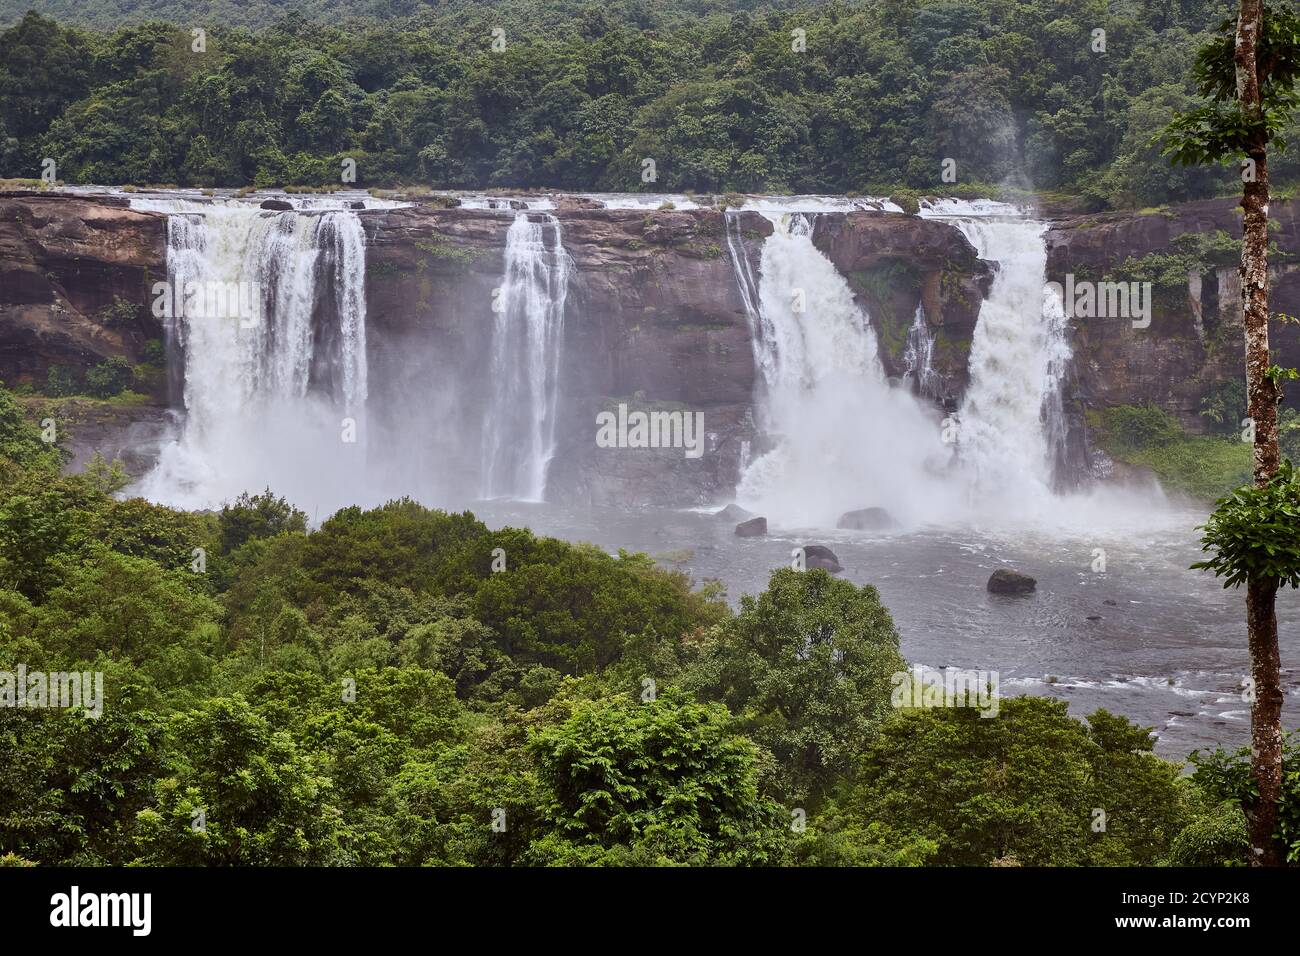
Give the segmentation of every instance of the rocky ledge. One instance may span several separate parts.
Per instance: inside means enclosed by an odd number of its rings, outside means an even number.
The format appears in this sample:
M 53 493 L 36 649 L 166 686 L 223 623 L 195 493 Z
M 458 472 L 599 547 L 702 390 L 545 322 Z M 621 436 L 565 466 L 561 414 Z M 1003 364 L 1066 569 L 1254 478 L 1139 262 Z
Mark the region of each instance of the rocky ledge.
M 139 362 L 146 343 L 161 336 L 161 327 L 150 311 L 152 282 L 166 279 L 166 219 L 161 215 L 131 211 L 124 200 L 108 197 L 89 199 L 75 196 L 0 192 L 0 379 L 11 385 L 44 385 L 50 365 L 61 365 L 84 371 L 115 355 Z

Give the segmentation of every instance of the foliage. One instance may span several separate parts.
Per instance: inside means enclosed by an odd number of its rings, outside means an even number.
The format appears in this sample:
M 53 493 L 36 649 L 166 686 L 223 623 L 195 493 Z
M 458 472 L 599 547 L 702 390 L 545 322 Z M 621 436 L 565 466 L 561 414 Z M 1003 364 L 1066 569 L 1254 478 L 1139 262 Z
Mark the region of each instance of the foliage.
M 577 704 L 568 720 L 537 732 L 531 746 L 537 757 L 539 777 L 549 791 L 543 815 L 554 827 L 553 835 L 529 851 L 538 862 L 599 863 L 621 858 L 622 862 L 756 864 L 777 862 L 787 824 L 778 806 L 758 795 L 756 747 L 736 732 L 735 721 L 723 706 L 698 704 L 688 694 L 671 690 L 647 703 L 621 697 Z
M 68 366 L 52 365 L 47 369 L 47 380 L 44 390 L 45 394 L 54 397 L 65 397 L 77 394 L 79 390 L 76 371 Z
M 1170 852 L 1170 863 L 1176 866 L 1242 866 L 1249 862 L 1250 844 L 1245 815 L 1238 804 L 1227 802 L 1195 818 L 1175 839 Z
M 104 326 L 111 328 L 118 328 L 132 325 L 137 320 L 139 308 L 136 304 L 115 294 L 112 304 L 99 312 L 97 317 Z
M 1152 252 L 1140 257 L 1129 257 L 1110 270 L 1114 281 L 1151 282 L 1156 304 L 1177 314 L 1185 313 L 1188 282 L 1188 275 L 1193 272 L 1206 273 L 1218 268 L 1239 262 L 1241 253 L 1240 240 L 1218 229 L 1212 233 L 1204 232 L 1183 233 L 1172 240 L 1168 251 Z
M 120 459 L 115 459 L 109 463 L 97 449 L 83 468 L 83 474 L 96 489 L 104 494 L 114 494 L 126 486 L 130 479 Z
M 336 862 L 340 813 L 326 801 L 330 784 L 284 732 L 275 731 L 240 698 L 214 698 L 198 710 L 174 716 L 169 728 L 175 749 L 170 774 L 158 782 L 156 805 L 139 812 L 138 839 L 142 863 L 179 865 L 316 865 Z
M 129 837 L 137 814 L 150 805 L 155 781 L 162 771 L 160 760 L 161 730 L 157 718 L 123 709 L 106 709 L 102 716 L 64 715 L 0 708 L 0 746 L 8 757 L 0 771 L 0 849 L 38 861 L 61 861 L 77 865 L 123 865 L 132 859 Z
M 1191 787 L 1177 783 L 1178 766 L 1155 758 L 1148 733 L 1102 711 L 1081 724 L 1057 701 L 1006 699 L 996 720 L 959 710 L 893 712 L 888 703 L 892 672 L 904 669 L 894 625 L 877 592 L 813 571 L 780 570 L 736 611 L 644 555 L 601 552 L 401 501 L 372 509 L 346 508 L 310 531 L 301 512 L 271 491 L 240 497 L 213 516 L 112 496 L 118 479 L 102 459 L 84 474 L 60 475 L 61 458 L 0 389 L 0 667 L 102 672 L 103 714 L 0 709 L 0 865 L 914 865 L 988 862 L 1146 864 L 1172 859 L 1206 866 L 1236 859 L 1239 831 L 1234 764 Z M 1090 828 L 1095 806 L 1109 814 L 1104 834 Z M 194 549 L 207 552 L 207 570 L 195 570 Z
M 688 680 L 708 696 L 723 702 L 740 717 L 747 733 L 773 753 L 783 770 L 782 796 L 793 803 L 815 800 L 834 780 L 848 772 L 862 747 L 888 712 L 892 675 L 905 669 L 892 620 L 874 587 L 858 588 L 818 568 L 802 572 L 787 568 L 772 573 L 768 589 L 757 597 L 744 596 L 739 614 L 712 636 Z
M 1279 409 L 1278 429 L 1280 449 L 1283 457 L 1288 459 L 1294 464 L 1300 466 L 1300 412 L 1289 408 Z
M 1300 587 L 1300 473 L 1289 461 L 1283 463 L 1276 475 L 1264 487 L 1244 486 L 1218 501 L 1204 528 L 1201 550 L 1213 554 L 1210 559 L 1193 564 L 1193 568 L 1209 570 L 1224 580 L 1224 588 L 1236 587 L 1251 579 L 1273 581 L 1280 586 Z
M 1200 414 L 1210 425 L 1214 431 L 1223 434 L 1236 434 L 1247 414 L 1247 395 L 1244 380 L 1234 378 L 1217 384 L 1202 398 Z
M 278 4 L 164 0 L 144 6 L 129 0 L 48 0 L 42 7 L 65 24 L 28 11 L 25 0 L 4 0 L 0 7 L 0 78 L 1 175 L 36 176 L 42 156 L 57 157 L 61 176 L 74 181 L 201 186 L 292 185 L 337 183 L 343 157 L 357 160 L 358 186 L 489 187 L 643 190 L 850 192 L 898 196 L 910 210 L 917 192 L 971 187 L 986 195 L 1008 185 L 1070 192 L 1094 206 L 1141 205 L 1209 196 L 1230 186 L 1230 174 L 1157 163 L 1149 132 L 1195 102 L 1189 68 L 1221 4 L 1204 0 L 1174 4 L 1145 0 L 1111 11 L 1091 0 L 1066 6 L 986 0 L 824 2 L 697 0 L 591 2 L 395 3 L 391 0 L 309 0 L 285 18 Z M 1104 55 L 1090 49 L 1098 18 L 1104 19 L 1110 42 Z M 193 54 L 190 24 L 206 28 L 206 53 Z M 940 179 L 946 157 L 960 159 L 956 184 Z M 492 28 L 505 24 L 507 48 L 491 50 Z M 655 182 L 641 180 L 645 158 L 656 160 Z M 1276 181 L 1300 174 L 1295 164 L 1274 169 Z M 794 29 L 805 31 L 801 50 L 791 41 Z
M 110 398 L 120 394 L 131 386 L 133 379 L 132 368 L 127 360 L 119 356 L 113 356 L 86 372 L 86 390 L 89 395 L 99 398 Z
M 1146 448 L 1167 446 L 1179 440 L 1182 435 L 1182 430 L 1176 421 L 1164 411 L 1154 406 L 1121 406 L 1106 408 L 1092 423 L 1103 431 L 1110 446 L 1121 452 L 1139 451 Z
M 1166 490 L 1180 492 L 1209 501 L 1251 479 L 1251 446 L 1234 434 L 1230 437 L 1195 436 L 1186 434 L 1177 421 L 1161 409 L 1151 406 L 1113 406 L 1108 408 L 1088 411 L 1086 419 L 1095 443 L 1111 457 L 1127 464 L 1150 468 Z
M 40 431 L 31 427 L 25 419 L 23 411 L 12 395 L 0 385 L 0 485 L 4 480 L 7 473 L 12 472 L 15 467 L 39 472 L 57 468 L 62 463 L 62 455 L 57 445 L 44 441 Z
M 1211 753 L 1197 752 L 1190 757 L 1194 767 L 1193 779 L 1209 798 L 1216 801 L 1229 801 L 1238 811 L 1258 795 L 1255 782 L 1251 777 L 1249 748 L 1242 748 L 1231 753 L 1217 748 Z M 1284 734 L 1282 786 L 1276 836 L 1286 848 L 1286 860 L 1292 864 L 1300 862 L 1300 742 L 1294 733 Z M 1236 845 L 1230 834 L 1220 839 L 1232 846 Z
M 289 532 L 305 533 L 306 529 L 306 514 L 282 498 L 275 497 L 268 487 L 262 494 L 250 496 L 247 492 L 242 493 L 233 503 L 223 505 L 219 518 L 221 537 L 221 550 L 228 553 L 251 539 L 266 538 Z
M 1285 131 L 1300 98 L 1293 88 L 1300 75 L 1300 16 L 1286 3 L 1264 4 L 1262 29 L 1256 45 L 1257 71 L 1262 107 L 1259 117 L 1249 115 L 1239 107 L 1235 55 L 1236 17 L 1222 20 L 1211 40 L 1199 49 L 1192 70 L 1198 94 L 1210 102 L 1177 116 L 1157 138 L 1165 140 L 1164 153 L 1183 166 L 1239 160 L 1252 152 L 1257 142 L 1273 142 L 1279 147 L 1286 146 Z
M 846 788 L 823 822 L 815 817 L 810 826 L 836 834 L 851 834 L 846 862 L 856 861 L 856 840 L 883 863 L 902 850 L 939 865 L 987 865 L 1011 859 L 1023 865 L 1149 865 L 1160 860 L 1167 845 L 1187 821 L 1188 813 L 1177 780 L 1177 768 L 1152 756 L 1150 732 L 1099 710 L 1086 726 L 1068 716 L 1066 703 L 1045 698 L 1020 697 L 1002 701 L 997 718 L 984 718 L 973 708 L 899 711 L 867 749 L 856 781 Z M 845 847 L 822 847 L 819 862 L 835 862 Z M 1097 826 L 1096 808 L 1105 812 L 1104 830 Z

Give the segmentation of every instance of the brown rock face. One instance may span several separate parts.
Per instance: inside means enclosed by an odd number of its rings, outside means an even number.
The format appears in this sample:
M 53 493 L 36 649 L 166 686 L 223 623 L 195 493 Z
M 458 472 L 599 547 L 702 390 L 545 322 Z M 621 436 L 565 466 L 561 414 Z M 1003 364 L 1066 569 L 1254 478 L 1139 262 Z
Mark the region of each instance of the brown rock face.
M 1075 401 L 1096 407 L 1124 404 L 1157 404 L 1176 416 L 1190 429 L 1201 430 L 1200 400 L 1215 383 L 1242 377 L 1244 365 L 1236 252 L 1198 257 L 1187 271 L 1186 282 L 1153 287 L 1153 307 L 1150 328 L 1135 328 L 1128 318 L 1077 318 L 1072 322 L 1076 380 Z M 1154 255 L 1177 255 L 1185 252 L 1175 240 L 1184 235 L 1208 238 L 1220 231 L 1235 241 L 1241 238 L 1241 213 L 1235 200 L 1224 199 L 1184 204 L 1150 213 L 1120 213 L 1075 217 L 1055 224 L 1046 235 L 1049 279 L 1064 283 L 1067 275 L 1094 281 L 1127 279 L 1134 273 L 1124 268 L 1126 261 Z M 1270 237 L 1283 254 L 1271 257 L 1272 311 L 1295 315 L 1300 308 L 1300 273 L 1292 261 L 1300 249 L 1300 205 L 1282 201 L 1272 203 Z M 1300 365 L 1300 327 L 1274 323 L 1271 344 L 1279 350 L 1281 365 Z
M 722 214 L 714 211 L 654 212 L 574 208 L 557 213 L 572 266 L 563 337 L 558 447 L 549 482 L 557 497 L 586 502 L 688 504 L 706 501 L 732 487 L 737 475 L 742 441 L 752 437 L 753 354 L 746 315 L 726 252 Z M 489 210 L 423 208 L 362 213 L 369 241 L 367 287 L 372 397 L 384 405 L 410 405 L 417 397 L 433 414 L 418 415 L 427 440 L 452 449 L 449 463 L 454 474 L 467 480 L 478 464 L 479 449 L 472 440 L 458 445 L 447 423 L 479 423 L 491 392 L 492 295 L 503 279 L 505 236 L 514 216 Z M 681 449 L 597 448 L 596 415 L 621 401 L 631 408 L 677 409 L 703 413 L 707 452 L 698 458 L 685 458 Z M 477 436 L 478 427 L 458 429 Z
M 867 213 L 818 217 L 813 241 L 847 279 L 866 309 L 879 336 L 881 355 L 887 374 L 900 377 L 905 371 L 904 356 L 907 337 L 919 303 L 935 340 L 932 362 L 939 381 L 937 398 L 952 404 L 964 393 L 968 379 L 969 348 L 982 301 L 987 297 L 997 265 L 979 259 L 973 246 L 958 229 L 947 223 L 898 214 Z
M 550 472 L 551 496 L 576 502 L 689 505 L 731 494 L 746 443 L 759 450 L 754 420 L 755 370 L 751 329 L 729 254 L 726 223 L 720 210 L 609 210 L 578 201 L 557 203 L 556 212 L 571 265 L 561 359 L 556 458 Z M 485 413 L 494 390 L 492 359 L 495 296 L 503 281 L 506 235 L 518 209 L 481 210 L 430 202 L 408 208 L 358 211 L 367 236 L 367 339 L 372 425 L 381 441 L 402 446 L 412 472 L 394 479 L 430 499 L 477 486 Z M 113 354 L 137 361 L 145 343 L 163 333 L 150 311 L 152 283 L 166 278 L 166 216 L 131 211 L 121 198 L 0 194 L 0 377 L 41 386 L 51 365 L 70 365 L 83 372 Z M 813 240 L 842 271 L 877 324 L 887 369 L 900 375 L 902 346 L 919 302 L 937 333 L 936 364 L 952 396 L 963 390 L 969 338 L 993 272 L 953 226 L 911 217 L 871 213 L 819 215 Z M 678 448 L 599 448 L 596 415 L 622 404 L 633 410 L 703 413 L 704 454 L 692 458 Z M 741 212 L 732 239 L 757 274 L 759 252 L 773 225 L 761 215 Z M 550 221 L 546 213 L 522 213 Z
M 0 193 L 0 378 L 8 384 L 44 385 L 49 366 L 60 365 L 85 370 L 116 354 L 137 362 L 147 340 L 161 337 L 161 327 L 150 311 L 152 282 L 166 280 L 166 220 L 160 215 L 131 211 L 123 201 L 108 198 L 86 199 L 71 196 Z

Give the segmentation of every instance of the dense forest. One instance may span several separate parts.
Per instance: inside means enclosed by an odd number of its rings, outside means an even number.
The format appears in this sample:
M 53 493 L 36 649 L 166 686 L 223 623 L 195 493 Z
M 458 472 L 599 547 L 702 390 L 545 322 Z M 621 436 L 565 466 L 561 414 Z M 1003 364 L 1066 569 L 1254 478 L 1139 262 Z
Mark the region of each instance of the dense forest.
M 908 664 L 880 593 L 816 569 L 774 568 L 763 591 L 730 602 L 719 581 L 696 581 L 648 556 L 548 538 L 405 500 L 339 510 L 317 526 L 273 489 L 249 489 L 217 511 L 186 512 L 128 496 L 124 467 L 97 456 L 72 474 L 57 403 L 76 383 L 52 377 L 47 396 L 0 389 L 0 788 L 0 866 L 577 866 L 1243 866 L 1248 860 L 1249 751 L 1198 753 L 1179 763 L 1155 755 L 1151 730 L 1103 710 L 1082 716 L 1052 697 L 1002 697 L 996 720 L 971 707 L 899 705 L 892 691 Z M 715 0 L 418 3 L 413 0 L 319 0 L 294 7 L 191 0 L 56 2 L 0 2 L 0 175 L 31 181 L 52 158 L 60 181 L 213 187 L 335 185 L 345 160 L 356 160 L 357 186 L 841 192 L 1045 190 L 1092 207 L 1148 205 L 1240 190 L 1233 173 L 1171 167 L 1148 142 L 1174 110 L 1194 103 L 1189 63 L 1227 4 L 1171 0 L 883 0 L 803 6 Z M 102 708 L 58 709 L 14 680 L 34 672 L 103 674 Z M 1290 863 L 1300 861 L 1300 741 L 1289 743 L 1278 833 Z M 1145 433 L 1174 446 L 1176 422 L 1129 407 L 1099 422 L 1118 449 Z M 135 374 L 123 361 L 91 370 L 86 390 L 111 400 Z M 1300 170 L 1284 153 L 1270 170 L 1283 195 Z M 1241 397 L 1223 394 L 1208 409 L 1231 427 Z M 944 159 L 956 160 L 956 182 L 941 180 Z
M 400 500 L 372 510 L 343 509 L 309 532 L 303 513 L 270 492 L 238 498 L 216 513 L 188 513 L 121 496 L 121 467 L 95 459 L 81 474 L 60 473 L 66 457 L 16 396 L 0 390 L 0 669 L 103 672 L 102 715 L 0 706 L 0 864 L 796 865 L 1241 864 L 1248 849 L 1240 800 L 1249 787 L 1244 754 L 1198 754 L 1191 776 L 1153 754 L 1150 732 L 1102 710 L 1079 721 L 1061 700 L 1004 698 L 996 721 L 971 708 L 894 708 L 891 676 L 905 668 L 894 623 L 876 592 L 813 570 L 776 569 L 766 590 L 730 607 L 714 582 L 695 583 L 645 557 L 540 537 Z M 1300 852 L 1300 778 L 1291 773 L 1282 831 L 1294 859 Z
M 355 160 L 357 186 L 886 193 L 899 189 L 980 193 L 1026 188 L 1063 195 L 1088 208 L 1147 206 L 1232 192 L 1232 172 L 1170 166 L 1148 141 L 1172 113 L 1195 102 L 1189 73 L 1194 52 L 1231 5 L 1207 0 L 871 0 L 813 5 L 705 0 L 424 4 L 399 0 L 320 0 L 289 7 L 167 0 L 157 3 L 3 1 L 0 40 L 0 176 L 38 178 L 48 157 L 62 181 L 219 187 L 338 184 L 345 159 Z M 1300 178 L 1295 158 L 1284 152 L 1271 163 L 1276 196 Z M 945 160 L 955 160 L 955 180 L 943 178 Z M 646 159 L 654 160 L 654 180 L 643 180 Z

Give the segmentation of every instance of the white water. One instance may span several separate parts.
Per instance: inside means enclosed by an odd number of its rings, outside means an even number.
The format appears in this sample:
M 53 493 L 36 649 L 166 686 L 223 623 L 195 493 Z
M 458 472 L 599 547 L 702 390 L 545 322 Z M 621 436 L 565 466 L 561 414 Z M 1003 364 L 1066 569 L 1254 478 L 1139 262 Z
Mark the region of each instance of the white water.
M 1053 491 L 1053 466 L 1067 436 L 1061 388 L 1071 356 L 1064 312 L 1045 286 L 1046 254 L 1042 238 L 1046 226 L 1002 204 L 947 202 L 923 210 L 923 214 L 952 220 L 984 258 L 1000 266 L 987 300 L 982 303 L 970 355 L 970 383 L 958 416 L 949 421 L 924 394 L 933 384 L 933 338 L 920 308 L 909 333 L 905 360 L 923 395 L 913 396 L 911 380 L 896 388 L 885 380 L 868 316 L 859 308 L 845 279 L 811 241 L 814 216 L 768 213 L 775 231 L 764 243 L 756 278 L 733 215 L 728 217 L 727 242 L 751 327 L 760 382 L 757 398 L 760 431 L 773 447 L 744 468 L 735 499 L 777 526 L 831 528 L 846 510 L 883 506 L 905 526 L 971 524 L 1099 533 L 1104 528 L 1162 527 L 1174 521 L 1157 489 L 1105 489 L 1060 496 Z M 808 306 L 802 315 L 791 307 L 800 289 Z M 945 425 L 956 425 L 956 443 L 944 443 Z
M 959 458 L 971 473 L 974 494 L 981 503 L 998 502 L 1022 507 L 1052 498 L 1053 465 L 1066 433 L 1061 400 L 1062 383 L 1070 357 L 1063 308 L 1046 287 L 1046 252 L 1042 237 L 1048 224 L 1028 219 L 961 217 L 953 220 L 982 258 L 1000 265 L 988 297 L 982 305 L 971 348 L 969 364 L 970 381 L 960 412 Z
M 904 376 L 904 382 L 922 396 L 930 398 L 936 397 L 937 389 L 937 375 L 932 368 L 934 341 L 934 334 L 928 327 L 923 306 L 918 303 L 913 322 L 908 332 L 903 358 L 906 369 Z
M 564 319 L 571 261 L 563 246 L 561 228 L 557 218 L 547 215 L 545 222 L 532 222 L 526 213 L 518 213 L 507 234 L 504 275 L 496 312 L 490 370 L 492 394 L 484 425 L 482 497 L 506 497 L 537 501 L 545 497 L 547 473 L 554 453 Z
M 367 369 L 366 364 L 364 236 L 356 214 L 340 208 L 311 215 L 264 211 L 251 204 L 140 199 L 133 205 L 168 212 L 168 274 L 174 289 L 193 281 L 254 284 L 261 305 L 257 321 L 187 316 L 171 319 L 167 331 L 184 353 L 184 423 L 180 438 L 165 446 L 157 464 L 135 490 L 149 498 L 187 508 L 213 508 L 243 492 L 269 487 L 312 512 L 331 511 L 356 499 L 365 482 Z
M 908 337 L 906 388 L 886 381 L 871 324 L 843 277 L 811 241 L 817 213 L 777 209 L 788 197 L 761 211 L 774 225 L 755 270 L 747 255 L 735 212 L 726 214 L 726 239 L 749 321 L 758 376 L 757 415 L 761 439 L 745 450 L 737 499 L 778 526 L 832 528 L 844 511 L 883 506 L 905 525 L 1002 524 L 1089 531 L 1146 517 L 1152 498 L 1108 492 L 1062 498 L 1052 493 L 1052 460 L 1064 437 L 1060 387 L 1069 357 L 1064 314 L 1044 290 L 1043 225 L 998 204 L 936 203 L 921 213 L 950 220 L 1000 269 L 976 329 L 957 445 L 943 443 L 943 414 L 930 399 L 932 335 L 919 308 Z M 205 508 L 267 486 L 322 517 L 340 506 L 440 488 L 440 443 L 407 443 L 411 411 L 391 415 L 389 440 L 367 444 L 364 238 L 359 219 L 343 199 L 287 197 L 296 210 L 275 214 L 234 199 L 131 196 L 134 207 L 169 213 L 169 271 L 172 281 L 254 281 L 262 287 L 262 323 L 246 330 L 233 321 L 176 320 L 168 332 L 184 349 L 185 429 L 135 491 L 182 507 Z M 556 218 L 519 213 L 508 231 L 502 290 L 486 369 L 492 381 L 481 435 L 471 437 L 478 459 L 477 493 L 483 497 L 543 501 L 557 441 L 563 332 L 571 266 Z M 356 441 L 343 441 L 343 419 L 355 419 Z M 464 477 L 475 488 L 473 458 Z
M 774 447 L 748 465 L 737 491 L 737 501 L 781 525 L 833 527 L 843 512 L 868 507 L 885 507 L 908 522 L 930 517 L 948 496 L 941 476 L 950 451 L 942 444 L 937 419 L 903 390 L 891 387 L 885 377 L 868 317 L 857 305 L 846 281 L 812 242 L 813 216 L 769 213 L 775 230 L 763 245 L 756 296 L 744 296 L 759 334 L 754 337 L 756 361 L 761 374 L 760 427 Z M 728 236 L 742 289 L 752 279 L 733 230 Z

